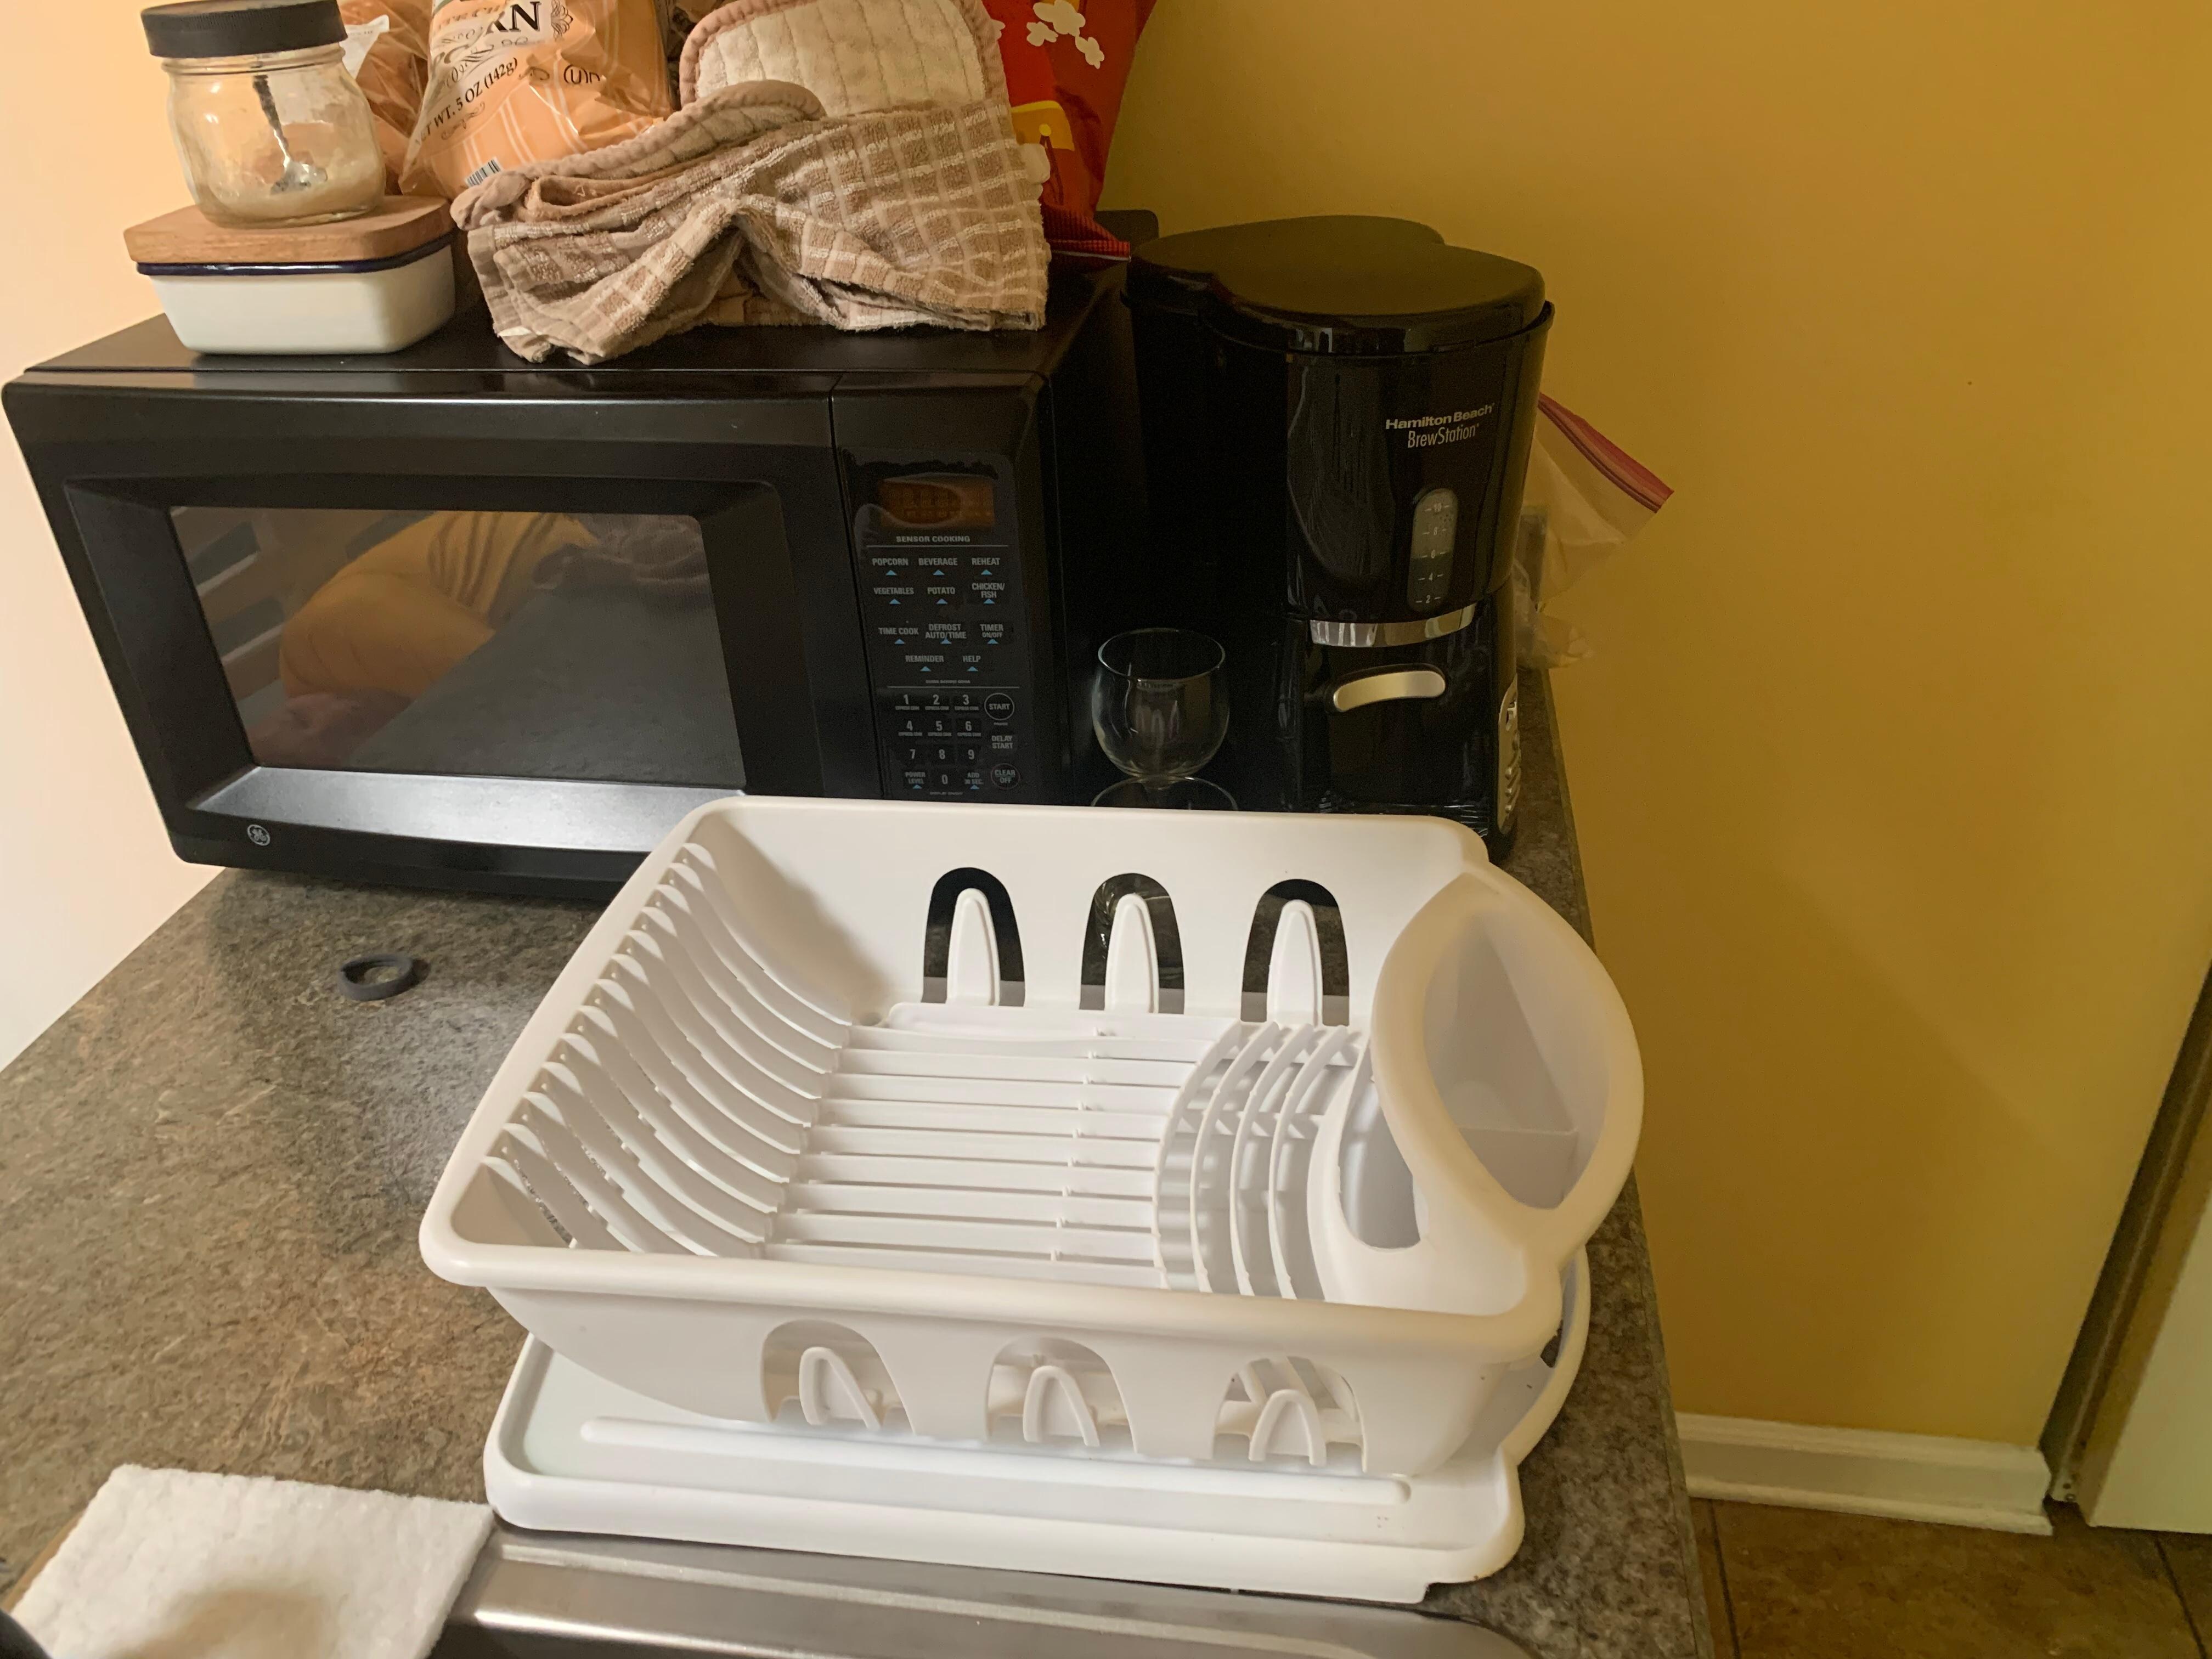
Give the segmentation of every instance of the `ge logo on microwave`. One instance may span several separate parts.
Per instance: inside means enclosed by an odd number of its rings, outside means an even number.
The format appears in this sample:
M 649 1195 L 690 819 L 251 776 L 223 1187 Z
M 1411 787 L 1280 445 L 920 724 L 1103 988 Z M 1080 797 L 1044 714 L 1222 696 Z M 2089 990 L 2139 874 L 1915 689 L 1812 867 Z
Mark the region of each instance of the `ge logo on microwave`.
M 249 823 L 245 831 L 249 841 L 258 847 L 265 848 L 270 844 L 271 839 L 270 832 L 260 823 Z

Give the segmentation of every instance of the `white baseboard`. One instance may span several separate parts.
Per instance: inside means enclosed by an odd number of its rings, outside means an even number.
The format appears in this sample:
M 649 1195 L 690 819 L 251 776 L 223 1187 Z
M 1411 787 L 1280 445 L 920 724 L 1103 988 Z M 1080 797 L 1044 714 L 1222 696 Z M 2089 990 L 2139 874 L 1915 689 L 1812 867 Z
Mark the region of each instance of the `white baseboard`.
M 2050 1475 L 2039 1451 L 2031 1446 L 1930 1436 L 1831 1428 L 1684 1413 L 1677 1420 L 1689 1491 L 1693 1497 L 1771 1504 L 2021 1533 L 2048 1534 L 2051 1528 L 2043 1508 Z

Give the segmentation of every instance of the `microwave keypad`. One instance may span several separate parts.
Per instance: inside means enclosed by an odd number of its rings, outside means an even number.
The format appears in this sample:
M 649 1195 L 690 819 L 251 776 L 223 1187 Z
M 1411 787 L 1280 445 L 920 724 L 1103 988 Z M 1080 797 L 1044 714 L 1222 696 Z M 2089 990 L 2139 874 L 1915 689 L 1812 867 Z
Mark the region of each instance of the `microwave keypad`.
M 1027 630 L 1016 550 L 1003 543 L 988 479 L 933 471 L 915 482 L 894 478 L 879 486 L 878 509 L 863 509 L 858 525 L 862 601 L 886 793 L 893 798 L 1012 801 L 1036 800 Z M 921 525 L 881 509 L 895 500 L 909 513 L 930 507 L 948 484 L 974 494 L 951 521 Z
M 891 738 L 887 769 L 895 794 L 932 799 L 1006 799 L 1024 781 L 1021 761 L 1024 741 L 1016 726 L 1020 703 L 1012 693 L 1003 690 L 987 692 L 960 687 L 923 687 L 895 690 L 884 699 Z

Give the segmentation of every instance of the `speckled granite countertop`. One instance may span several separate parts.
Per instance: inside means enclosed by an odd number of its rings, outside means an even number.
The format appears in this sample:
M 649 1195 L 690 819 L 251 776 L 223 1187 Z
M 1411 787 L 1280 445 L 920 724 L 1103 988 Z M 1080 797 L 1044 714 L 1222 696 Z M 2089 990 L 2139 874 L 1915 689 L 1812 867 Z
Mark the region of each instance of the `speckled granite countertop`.
M 416 1255 L 416 1226 L 450 1148 L 499 1060 L 596 913 L 581 904 L 420 893 L 228 872 L 201 893 L 0 1075 L 0 1556 L 3 1588 L 121 1462 L 253 1474 L 478 1499 L 480 1449 L 522 1334 L 486 1296 L 434 1279 Z M 1710 1654 L 1638 1203 L 1632 1184 L 1590 1244 L 1594 1313 L 1585 1362 L 1559 1419 L 1522 1468 L 1528 1535 L 1515 1561 L 1488 1581 L 1433 1591 L 1428 1606 L 1502 1630 L 1545 1659 L 1685 1659 Z M 1588 933 L 1588 912 L 1544 683 L 1532 677 L 1522 697 L 1529 750 L 1523 834 L 1508 868 Z M 329 989 L 336 963 L 369 950 L 407 950 L 433 964 L 420 988 L 384 1004 L 349 1004 Z

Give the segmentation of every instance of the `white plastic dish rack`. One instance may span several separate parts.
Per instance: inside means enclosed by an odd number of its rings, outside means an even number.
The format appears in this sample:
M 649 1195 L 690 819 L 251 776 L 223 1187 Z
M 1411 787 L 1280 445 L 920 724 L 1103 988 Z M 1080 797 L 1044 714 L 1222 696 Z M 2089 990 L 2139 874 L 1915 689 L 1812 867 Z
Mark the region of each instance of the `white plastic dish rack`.
M 626 884 L 528 1023 L 464 1133 L 422 1224 L 422 1255 L 441 1277 L 487 1289 L 533 1334 L 486 1454 L 493 1503 L 513 1522 L 1263 1589 L 1407 1599 L 1436 1577 L 1479 1576 L 1510 1558 L 1521 1530 L 1514 1467 L 1554 1413 L 1582 1350 L 1581 1248 L 1620 1190 L 1640 1127 L 1641 1070 L 1627 1016 L 1595 957 L 1551 908 L 1489 866 L 1476 836 L 1445 821 L 730 799 L 693 812 Z

